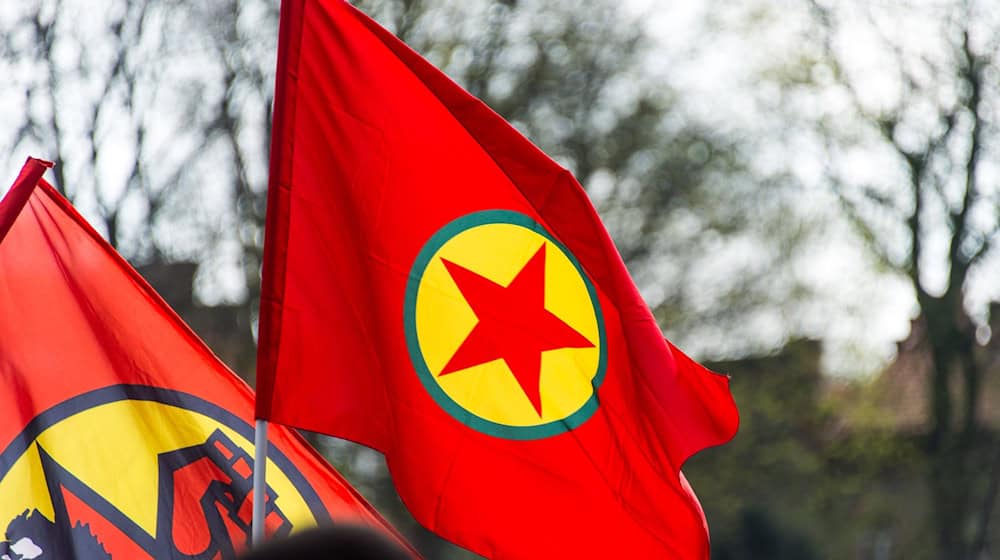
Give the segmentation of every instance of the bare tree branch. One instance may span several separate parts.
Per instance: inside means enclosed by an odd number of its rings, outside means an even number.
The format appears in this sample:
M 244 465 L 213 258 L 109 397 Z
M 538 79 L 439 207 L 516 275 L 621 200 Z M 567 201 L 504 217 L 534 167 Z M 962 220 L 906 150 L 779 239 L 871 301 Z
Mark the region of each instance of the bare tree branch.
M 961 245 L 968 237 L 968 217 L 970 209 L 977 201 L 979 196 L 978 175 L 978 166 L 983 144 L 984 120 L 981 110 L 983 82 L 982 65 L 977 56 L 971 51 L 968 30 L 964 30 L 961 51 L 963 57 L 961 74 L 970 91 L 966 105 L 973 122 L 970 138 L 970 146 L 965 164 L 965 171 L 964 175 L 965 185 L 963 200 L 957 213 L 953 213 L 951 217 L 953 225 L 949 249 L 949 262 L 951 269 L 949 285 L 955 289 L 962 289 L 971 262 L 961 252 Z
M 48 82 L 44 90 L 51 109 L 51 114 L 47 126 L 51 131 L 51 138 L 53 145 L 53 159 L 56 164 L 53 170 L 55 179 L 54 184 L 57 190 L 72 198 L 72 187 L 67 184 L 65 173 L 65 156 L 63 146 L 63 132 L 61 128 L 58 113 L 59 104 L 56 97 L 56 93 L 59 87 L 59 80 L 53 56 L 54 43 L 56 38 L 55 29 L 61 9 L 58 0 L 53 11 L 53 19 L 49 22 L 42 22 L 42 8 L 38 7 L 33 19 L 34 30 L 39 41 L 40 57 L 44 65 Z

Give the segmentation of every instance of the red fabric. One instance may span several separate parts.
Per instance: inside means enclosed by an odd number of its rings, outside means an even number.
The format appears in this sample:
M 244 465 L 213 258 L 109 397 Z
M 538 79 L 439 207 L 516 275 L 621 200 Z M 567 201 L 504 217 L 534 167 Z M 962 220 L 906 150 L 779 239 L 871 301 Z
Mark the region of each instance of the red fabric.
M 146 283 L 41 176 L 48 163 L 31 159 L 0 206 L 0 385 L 0 491 L 3 487 L 3 474 L 18 457 L 17 446 L 25 446 L 24 434 L 31 425 L 47 427 L 45 412 L 73 398 L 102 389 L 129 385 L 164 389 L 191 395 L 238 417 L 224 426 L 242 426 L 243 444 L 252 446 L 253 394 L 249 386 L 227 369 Z M 357 492 L 293 431 L 280 426 L 271 426 L 269 457 L 282 452 L 313 489 L 319 501 L 311 506 L 326 511 L 333 520 L 366 524 L 397 538 L 391 528 Z M 174 520 L 174 534 L 190 534 L 190 524 L 205 522 L 183 518 Z M 94 452 L 93 460 L 116 460 L 113 452 Z M 232 467 L 242 476 L 249 475 L 249 466 L 243 461 Z M 232 449 L 218 443 L 218 449 L 228 458 L 233 456 Z M 0 519 L 1 529 L 11 520 Z
M 359 11 L 339 0 L 285 0 L 282 11 L 258 359 L 258 417 L 351 439 L 383 451 L 403 500 L 421 523 L 452 541 L 491 558 L 708 558 L 708 538 L 700 506 L 678 471 L 687 458 L 703 448 L 725 442 L 735 434 L 738 418 L 725 378 L 707 371 L 666 342 L 589 200 L 576 180 L 492 111 Z M 537 440 L 517 441 L 485 435 L 457 421 L 436 404 L 418 379 L 408 353 L 403 321 L 405 292 L 411 269 L 425 242 L 444 225 L 470 213 L 490 209 L 512 210 L 531 217 L 574 254 L 596 289 L 607 328 L 608 365 L 596 413 L 573 431 Z

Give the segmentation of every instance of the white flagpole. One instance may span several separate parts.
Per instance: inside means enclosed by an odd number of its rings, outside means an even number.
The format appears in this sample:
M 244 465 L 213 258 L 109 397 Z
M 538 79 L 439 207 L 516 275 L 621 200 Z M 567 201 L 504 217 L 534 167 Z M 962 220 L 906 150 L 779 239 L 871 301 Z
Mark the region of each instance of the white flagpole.
M 253 500 L 251 534 L 252 546 L 256 547 L 264 542 L 264 517 L 266 501 L 266 472 L 268 439 L 267 435 L 268 421 L 257 418 L 255 425 L 255 450 L 253 480 Z

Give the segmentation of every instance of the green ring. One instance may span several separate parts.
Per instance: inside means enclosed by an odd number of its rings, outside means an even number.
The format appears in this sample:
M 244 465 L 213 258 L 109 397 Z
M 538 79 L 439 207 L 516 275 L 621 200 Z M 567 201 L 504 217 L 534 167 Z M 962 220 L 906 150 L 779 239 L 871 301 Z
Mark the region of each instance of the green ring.
M 515 440 L 532 440 L 545 438 L 575 429 L 588 420 L 598 408 L 598 390 L 604 380 L 607 363 L 607 347 L 605 325 L 596 289 L 573 254 L 540 224 L 525 214 L 508 210 L 485 210 L 462 216 L 445 225 L 430 238 L 418 254 L 412 267 L 407 284 L 404 305 L 404 321 L 407 345 L 411 360 L 424 387 L 436 402 L 455 419 L 476 430 L 497 437 Z M 424 359 L 416 332 L 416 309 L 417 292 L 427 266 L 438 251 L 445 243 L 467 229 L 487 224 L 510 224 L 523 227 L 539 234 L 558 247 L 568 258 L 584 282 L 594 308 L 599 334 L 599 353 L 598 370 L 591 383 L 593 391 L 589 399 L 577 410 L 565 418 L 534 426 L 513 426 L 494 422 L 481 417 L 464 408 L 447 395 L 435 380 Z

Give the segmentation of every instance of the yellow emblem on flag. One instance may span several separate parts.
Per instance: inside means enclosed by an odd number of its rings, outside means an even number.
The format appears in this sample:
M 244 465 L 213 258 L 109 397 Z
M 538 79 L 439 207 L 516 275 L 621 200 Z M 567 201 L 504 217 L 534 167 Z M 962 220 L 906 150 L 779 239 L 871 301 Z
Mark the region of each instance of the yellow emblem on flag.
M 57 405 L 37 417 L 0 455 L 0 554 L 18 549 L 91 558 L 232 558 L 249 545 L 253 462 L 252 427 L 232 413 L 192 395 L 148 386 L 116 385 L 93 391 Z M 269 534 L 280 535 L 330 520 L 315 491 L 281 451 L 273 448 L 267 472 L 266 528 Z
M 471 214 L 448 224 L 428 241 L 412 269 L 406 308 L 407 333 L 411 356 L 424 384 L 438 404 L 463 423 L 490 434 L 515 439 L 533 439 L 554 435 L 578 426 L 592 415 L 597 406 L 596 391 L 603 379 L 606 360 L 605 335 L 596 290 L 574 257 L 542 226 L 523 213 L 495 210 Z

